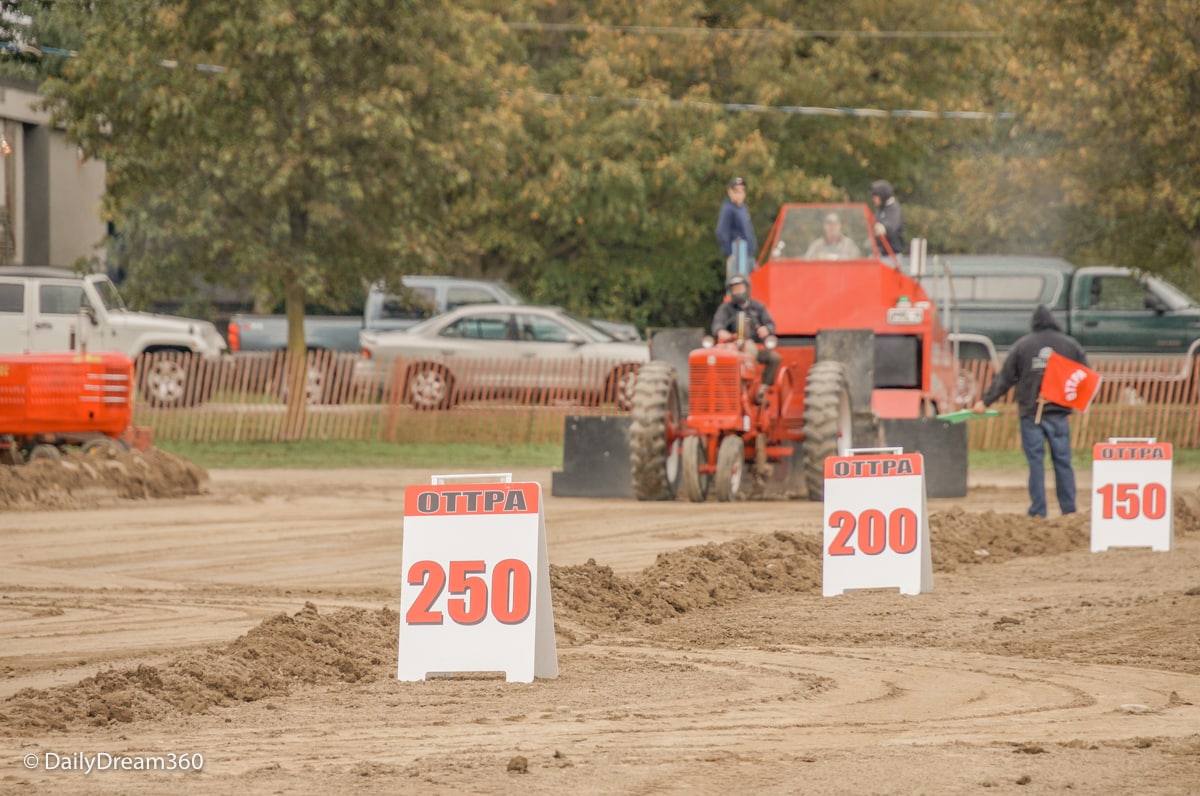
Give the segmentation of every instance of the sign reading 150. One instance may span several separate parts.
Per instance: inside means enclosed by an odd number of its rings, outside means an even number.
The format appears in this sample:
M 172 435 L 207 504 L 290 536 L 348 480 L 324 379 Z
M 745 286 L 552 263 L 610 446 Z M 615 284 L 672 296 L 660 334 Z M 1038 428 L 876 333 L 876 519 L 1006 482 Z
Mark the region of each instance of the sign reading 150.
M 446 612 L 452 622 L 462 625 L 474 625 L 484 620 L 489 612 L 501 624 L 519 624 L 528 618 L 531 610 L 532 578 L 528 564 L 518 559 L 505 559 L 496 564 L 492 571 L 489 601 L 489 584 L 482 576 L 487 573 L 486 563 L 481 560 L 448 562 L 449 575 L 439 562 L 427 560 L 419 561 L 410 567 L 407 577 L 408 585 L 423 586 L 404 618 L 409 625 L 443 625 L 443 613 L 432 609 L 444 588 L 453 596 L 446 600 Z
M 1107 484 L 1097 489 L 1102 498 L 1102 515 L 1104 519 L 1113 519 L 1114 515 L 1121 519 L 1134 519 L 1141 516 L 1154 520 L 1164 517 L 1167 509 L 1166 490 L 1164 484 L 1154 483 L 1145 484 L 1139 492 L 1139 485 L 1134 483 L 1121 483 L 1119 484 Z
M 877 555 L 888 549 L 897 554 L 911 553 L 916 549 L 918 538 L 918 521 L 914 511 L 907 508 L 897 508 L 887 515 L 876 509 L 867 509 L 856 517 L 851 511 L 842 510 L 830 513 L 829 526 L 839 530 L 829 547 L 829 556 L 855 555 L 858 551 L 868 555 Z M 857 550 L 852 544 L 857 528 Z

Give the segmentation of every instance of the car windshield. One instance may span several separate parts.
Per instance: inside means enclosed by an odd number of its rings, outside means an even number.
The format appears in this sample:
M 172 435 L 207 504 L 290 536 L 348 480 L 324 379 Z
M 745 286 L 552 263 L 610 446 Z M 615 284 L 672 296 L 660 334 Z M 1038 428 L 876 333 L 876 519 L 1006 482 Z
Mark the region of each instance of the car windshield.
M 512 304 L 527 304 L 527 300 L 505 283 L 501 282 L 496 282 L 495 287 L 503 294 L 509 297 Z
M 581 326 L 584 333 L 589 339 L 595 342 L 612 342 L 617 339 L 601 327 L 597 325 L 595 321 L 587 320 L 574 319 Z
M 1149 277 L 1147 281 L 1156 293 L 1165 300 L 1171 310 L 1178 310 L 1198 306 L 1197 301 L 1170 283 L 1156 277 Z
M 126 307 L 116 287 L 107 276 L 100 276 L 94 277 L 90 280 L 98 294 L 105 309 L 111 311 L 125 311 Z
M 403 330 L 397 330 L 396 333 L 403 334 L 409 333 L 418 335 L 426 332 L 430 330 L 435 330 L 443 324 L 445 319 L 445 315 L 435 315 Z
M 557 311 L 551 316 L 563 322 L 589 342 L 605 343 L 615 341 L 614 337 L 591 323 L 562 311 Z M 427 319 L 399 333 L 405 333 L 419 335 L 431 331 L 436 331 L 446 324 L 446 316 L 442 315 Z M 495 314 L 499 308 L 495 305 L 481 305 L 479 313 L 491 315 Z M 504 307 L 505 311 L 521 312 L 512 307 Z M 466 313 L 459 318 L 473 317 L 476 313 Z
M 826 206 L 788 206 L 779 228 L 779 233 L 772 246 L 769 259 L 831 260 L 843 260 L 865 258 L 878 258 L 868 226 L 867 210 L 864 205 L 830 205 Z

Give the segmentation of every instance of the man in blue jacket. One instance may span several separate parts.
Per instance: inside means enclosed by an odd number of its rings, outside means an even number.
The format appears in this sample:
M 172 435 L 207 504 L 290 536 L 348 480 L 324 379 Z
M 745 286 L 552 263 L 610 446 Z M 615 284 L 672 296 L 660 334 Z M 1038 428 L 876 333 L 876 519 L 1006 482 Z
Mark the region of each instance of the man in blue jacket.
M 744 260 L 745 274 L 753 270 L 758 247 L 748 208 L 745 206 L 746 194 L 746 184 L 743 178 L 735 177 L 729 182 L 727 190 L 727 199 L 722 203 L 716 228 L 716 237 L 727 265 L 726 278 L 733 276 L 738 270 L 737 247 L 744 245 Z

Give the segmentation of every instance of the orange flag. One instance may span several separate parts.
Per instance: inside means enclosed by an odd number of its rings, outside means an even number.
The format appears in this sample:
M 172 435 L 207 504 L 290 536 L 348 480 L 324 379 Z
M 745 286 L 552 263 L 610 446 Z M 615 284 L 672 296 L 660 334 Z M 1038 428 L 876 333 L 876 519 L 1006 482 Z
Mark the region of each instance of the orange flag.
M 1086 411 L 1097 391 L 1101 380 L 1100 374 L 1055 352 L 1051 352 L 1044 373 L 1039 395 L 1039 403 L 1050 402 L 1081 411 Z

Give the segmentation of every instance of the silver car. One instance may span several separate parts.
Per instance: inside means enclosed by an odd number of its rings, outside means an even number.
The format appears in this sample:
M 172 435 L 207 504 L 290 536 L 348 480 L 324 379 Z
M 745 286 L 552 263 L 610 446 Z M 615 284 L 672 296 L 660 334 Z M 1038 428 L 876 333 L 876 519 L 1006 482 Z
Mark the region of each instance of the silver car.
M 618 341 L 606 332 L 555 307 L 524 305 L 469 305 L 431 318 L 403 331 L 362 331 L 360 338 L 363 355 L 356 368 L 356 380 L 380 390 L 402 390 L 405 399 L 418 409 L 448 408 L 463 400 L 503 399 L 586 402 L 614 402 L 623 409 L 629 409 L 638 366 L 650 358 L 647 344 Z

